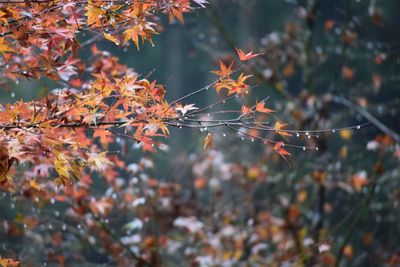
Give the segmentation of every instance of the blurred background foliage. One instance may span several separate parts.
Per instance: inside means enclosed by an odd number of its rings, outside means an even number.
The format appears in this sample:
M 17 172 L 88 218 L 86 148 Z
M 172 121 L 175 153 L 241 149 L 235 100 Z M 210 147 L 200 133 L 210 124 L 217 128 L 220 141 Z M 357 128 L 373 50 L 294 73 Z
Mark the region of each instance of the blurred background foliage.
M 138 164 L 143 157 L 154 159 L 154 167 L 146 169 L 146 176 L 179 189 L 173 193 L 160 193 L 161 183 L 153 186 L 154 193 L 146 205 L 155 205 L 148 224 L 141 233 L 144 241 L 146 235 L 166 235 L 171 239 L 168 247 L 159 250 L 159 259 L 155 262 L 160 266 L 276 266 L 400 266 L 400 204 L 399 170 L 400 94 L 399 90 L 400 36 L 398 30 L 400 2 L 396 0 L 330 0 L 326 1 L 286 0 L 219 0 L 187 17 L 184 25 L 166 23 L 162 33 L 155 38 L 155 47 L 145 43 L 138 52 L 134 46 L 118 47 L 104 40 L 96 45 L 112 54 L 144 76 L 152 72 L 151 77 L 167 87 L 167 98 L 171 101 L 212 82 L 215 77 L 209 71 L 217 69 L 218 59 L 235 58 L 235 47 L 264 54 L 245 68 L 253 75 L 253 83 L 258 85 L 248 103 L 270 96 L 269 104 L 275 109 L 280 120 L 289 124 L 289 128 L 303 130 L 332 129 L 361 124 L 368 121 L 373 123 L 358 130 L 330 131 L 310 140 L 303 137 L 291 139 L 296 144 L 318 145 L 319 151 L 291 150 L 292 155 L 287 162 L 261 144 L 216 134 L 213 150 L 201 150 L 204 133 L 187 130 L 172 129 L 168 151 L 145 156 L 137 149 L 129 146 L 122 158 L 129 164 Z M 1 92 L 1 102 L 6 102 L 37 97 L 54 88 L 50 81 L 35 82 L 25 81 Z M 219 98 L 216 93 L 210 91 L 188 100 L 200 107 Z M 179 217 L 194 219 L 184 223 L 189 230 L 183 232 L 175 229 Z M 107 266 L 97 252 L 86 253 L 87 258 Z M 19 250 L 25 246 L 21 243 L 6 242 L 0 250 L 7 251 L 9 246 Z M 117 229 L 126 222 L 125 214 L 114 217 Z M 2 201 L 0 205 L 2 214 L 16 214 Z M 198 221 L 204 230 L 193 229 Z M 213 242 L 217 242 L 221 251 L 216 251 Z M 142 243 L 139 249 L 148 250 Z M 140 194 L 146 195 L 146 190 L 142 189 Z M 132 174 L 122 174 L 131 179 Z M 82 36 L 82 41 L 90 37 Z M 138 211 L 139 217 L 145 216 Z

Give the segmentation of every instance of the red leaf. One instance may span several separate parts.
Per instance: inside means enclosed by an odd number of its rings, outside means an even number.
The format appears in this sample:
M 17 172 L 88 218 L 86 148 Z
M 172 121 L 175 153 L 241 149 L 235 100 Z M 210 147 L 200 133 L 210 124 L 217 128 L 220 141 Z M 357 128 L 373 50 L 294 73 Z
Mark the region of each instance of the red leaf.
M 240 49 L 236 48 L 236 50 L 238 54 L 240 60 L 242 61 L 246 61 L 263 54 L 264 53 L 253 54 L 253 51 L 251 51 L 248 53 L 247 54 L 245 53 Z

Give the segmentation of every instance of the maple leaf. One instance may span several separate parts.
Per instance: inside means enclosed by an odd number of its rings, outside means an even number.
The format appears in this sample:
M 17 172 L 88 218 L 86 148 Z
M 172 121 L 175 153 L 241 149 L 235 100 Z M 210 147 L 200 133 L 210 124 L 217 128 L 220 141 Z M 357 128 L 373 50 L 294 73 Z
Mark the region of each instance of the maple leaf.
M 211 71 L 211 73 L 215 74 L 223 78 L 226 77 L 227 77 L 232 74 L 233 61 L 231 62 L 229 66 L 225 65 L 221 60 L 219 62 L 220 70 L 215 71 Z
M 287 124 L 283 124 L 278 121 L 277 121 L 274 126 L 274 130 L 279 134 L 282 136 L 291 136 L 291 134 L 283 129 L 287 126 Z
M 213 138 L 211 134 L 212 133 L 208 133 L 204 140 L 203 146 L 203 150 L 204 149 L 212 148 L 213 146 Z
M 104 17 L 106 11 L 94 5 L 89 5 L 84 8 L 86 9 L 87 23 L 90 25 L 94 25 L 96 26 L 101 25 L 100 18 Z M 91 0 L 90 2 L 92 2 Z
M 264 53 L 254 54 L 253 55 L 253 51 L 251 51 L 248 53 L 247 54 L 245 53 L 240 49 L 236 48 L 236 50 L 238 54 L 240 60 L 243 61 L 247 61 L 253 58 L 263 54 Z
M 256 111 L 263 113 L 268 113 L 275 112 L 275 110 L 269 109 L 265 107 L 265 102 L 261 102 L 257 104 L 256 105 Z
M 244 114 L 248 114 L 252 112 L 252 108 L 250 107 L 246 107 L 248 106 L 243 105 L 241 109 L 241 112 Z
M 190 104 L 183 106 L 181 104 L 177 104 L 177 107 L 175 107 L 175 110 L 181 112 L 181 113 L 184 117 L 186 113 L 191 110 L 197 110 L 198 108 L 194 106 L 196 104 Z
M 251 75 L 244 75 L 244 73 L 241 73 L 237 79 L 237 81 L 233 81 L 231 85 L 231 89 L 230 87 L 229 90 L 228 94 L 230 95 L 235 93 L 237 94 L 241 94 L 245 93 L 248 90 L 249 86 L 244 82 L 249 78 L 253 76 Z
M 109 130 L 105 129 L 95 129 L 94 132 L 93 136 L 94 138 L 99 137 L 100 139 L 100 143 L 104 146 L 106 146 L 108 144 L 110 137 L 112 134 Z
M 112 163 L 106 156 L 106 152 L 102 152 L 100 153 L 90 153 L 89 157 L 87 161 L 89 163 L 94 164 L 94 165 L 99 171 L 103 171 L 109 167 L 109 165 L 112 165 Z
M 117 45 L 117 46 L 120 45 L 120 44 L 119 40 L 115 37 L 108 33 L 103 33 L 103 35 L 107 40 L 111 41 Z
M 139 27 L 140 26 L 136 25 L 131 28 L 128 29 L 123 32 L 124 38 L 123 42 L 124 44 L 130 40 L 131 38 L 135 44 L 138 50 L 139 48 Z
M 162 123 L 158 123 L 157 126 L 160 131 L 161 129 L 162 134 L 165 136 L 169 136 L 169 130 L 166 124 Z
M 230 91 L 232 90 L 232 87 L 235 82 L 231 79 L 229 78 L 225 78 L 215 84 L 215 88 L 218 94 L 219 94 L 222 89 L 226 89 Z
M 20 262 L 18 261 L 13 260 L 15 259 L 5 258 L 1 258 L 0 256 L 0 266 L 3 267 L 16 267 L 20 265 Z
M 190 7 L 190 1 L 188 0 L 172 0 L 168 1 L 168 9 L 167 7 L 169 20 L 171 23 L 175 17 L 177 19 L 183 24 L 184 23 L 183 14 L 184 12 L 188 12 L 191 8 Z
M 283 142 L 278 142 L 274 145 L 273 149 L 281 156 L 286 160 L 286 157 L 284 157 L 288 155 L 290 156 L 291 154 L 283 148 L 284 144 Z
M 5 38 L 0 38 L 0 53 L 9 52 L 14 52 L 14 49 L 7 45 L 4 39 Z
M 54 167 L 58 174 L 62 177 L 68 178 L 70 177 L 69 168 L 69 163 L 68 165 L 69 160 L 64 154 L 58 151 L 56 151 L 55 154 L 55 158 L 53 163 Z

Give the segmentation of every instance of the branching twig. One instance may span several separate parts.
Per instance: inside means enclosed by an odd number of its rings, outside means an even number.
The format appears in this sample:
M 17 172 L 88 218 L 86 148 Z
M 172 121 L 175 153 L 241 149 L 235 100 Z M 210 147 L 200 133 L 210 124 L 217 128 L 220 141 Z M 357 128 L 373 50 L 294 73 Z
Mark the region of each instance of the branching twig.
M 388 127 L 368 111 L 360 106 L 343 97 L 339 96 L 333 96 L 332 99 L 333 102 L 339 104 L 343 105 L 355 111 L 373 124 L 383 132 L 390 136 L 398 143 L 400 143 L 400 135 Z

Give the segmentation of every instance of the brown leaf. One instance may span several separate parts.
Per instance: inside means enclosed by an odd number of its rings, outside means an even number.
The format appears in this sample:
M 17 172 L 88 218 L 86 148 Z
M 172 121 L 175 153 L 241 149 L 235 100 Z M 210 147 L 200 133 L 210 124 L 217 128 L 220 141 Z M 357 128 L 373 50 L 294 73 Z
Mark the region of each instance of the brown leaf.
M 213 147 L 213 138 L 211 134 L 212 133 L 208 133 L 204 140 L 203 147 L 203 149 L 208 149 Z

